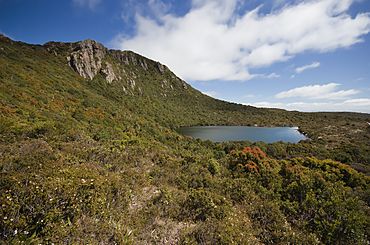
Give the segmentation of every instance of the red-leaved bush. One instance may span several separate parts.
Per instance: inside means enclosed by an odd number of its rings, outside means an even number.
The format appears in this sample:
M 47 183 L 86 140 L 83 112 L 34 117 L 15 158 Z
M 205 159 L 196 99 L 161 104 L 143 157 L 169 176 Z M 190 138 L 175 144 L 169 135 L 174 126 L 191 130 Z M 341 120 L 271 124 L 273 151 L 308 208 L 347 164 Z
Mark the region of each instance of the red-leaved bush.
M 246 147 L 241 151 L 234 151 L 230 152 L 230 157 L 231 155 L 232 159 L 230 162 L 230 168 L 237 171 L 237 172 L 241 172 L 258 173 L 259 171 L 259 164 L 262 164 L 263 160 L 267 157 L 266 153 L 262 151 L 259 147 L 248 147 L 250 146 Z

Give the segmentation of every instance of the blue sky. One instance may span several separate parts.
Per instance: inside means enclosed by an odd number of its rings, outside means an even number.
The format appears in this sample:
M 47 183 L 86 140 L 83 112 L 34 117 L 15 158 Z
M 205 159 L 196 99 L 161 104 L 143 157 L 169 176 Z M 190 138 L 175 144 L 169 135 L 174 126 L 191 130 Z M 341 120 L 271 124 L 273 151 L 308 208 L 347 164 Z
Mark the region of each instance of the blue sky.
M 0 0 L 0 32 L 16 40 L 40 44 L 50 41 L 76 41 L 90 38 L 98 41 L 111 48 L 120 49 L 129 49 L 165 64 L 179 76 L 201 91 L 216 98 L 239 103 L 265 107 L 278 107 L 290 110 L 311 111 L 354 111 L 370 113 L 370 0 L 271 0 L 267 1 L 247 0 L 181 0 L 63 0 L 59 1 L 41 0 Z

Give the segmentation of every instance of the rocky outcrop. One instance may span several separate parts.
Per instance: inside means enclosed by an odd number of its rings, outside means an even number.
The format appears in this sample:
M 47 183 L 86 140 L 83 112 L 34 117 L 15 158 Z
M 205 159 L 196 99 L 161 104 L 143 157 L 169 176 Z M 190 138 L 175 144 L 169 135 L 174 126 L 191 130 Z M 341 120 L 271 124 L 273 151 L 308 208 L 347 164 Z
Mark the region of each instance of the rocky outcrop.
M 81 42 L 76 43 L 73 50 L 67 58 L 69 64 L 79 75 L 83 77 L 91 80 L 99 73 L 103 75 L 108 83 L 111 83 L 116 80 L 120 80 L 122 78 L 115 73 L 112 64 L 108 62 L 103 62 L 105 57 L 108 53 L 108 49 L 101 44 L 95 41 L 91 40 L 86 40 Z
M 81 76 L 85 78 L 89 78 L 91 80 L 101 71 L 102 67 L 102 62 L 108 50 L 102 45 L 92 40 L 84 40 L 86 41 L 78 42 L 74 50 L 67 58 L 70 66 Z M 109 73 L 110 80 L 113 74 Z
M 134 90 L 142 94 L 141 88 L 137 82 L 137 74 L 141 74 L 138 69 L 141 69 L 147 72 L 156 72 L 164 76 L 160 84 L 162 88 L 168 91 L 175 90 L 175 87 L 181 87 L 184 89 L 188 89 L 188 85 L 169 70 L 167 66 L 130 51 L 112 50 L 107 49 L 101 44 L 93 40 L 84 40 L 84 41 L 73 43 L 51 42 L 44 44 L 44 46 L 48 51 L 56 56 L 60 56 L 61 55 L 67 58 L 69 66 L 82 77 L 86 79 L 92 80 L 99 74 L 104 77 L 107 82 L 111 83 L 115 81 L 122 81 L 122 89 L 125 94 L 132 93 Z M 5 37 L 0 36 L 0 39 Z
M 153 62 L 146 58 L 134 53 L 135 52 L 127 51 L 111 50 L 109 51 L 112 56 L 122 64 L 127 65 L 141 66 L 145 71 L 149 70 L 149 66 L 148 63 Z
M 165 72 L 168 68 L 164 65 L 158 62 L 157 63 L 157 67 L 158 71 L 162 74 L 166 73 Z
M 101 73 L 105 78 L 108 83 L 111 83 L 116 80 L 120 80 L 121 78 L 117 76 L 116 75 L 114 72 L 112 65 L 110 63 L 106 62 L 105 65 L 105 67 L 101 69 Z

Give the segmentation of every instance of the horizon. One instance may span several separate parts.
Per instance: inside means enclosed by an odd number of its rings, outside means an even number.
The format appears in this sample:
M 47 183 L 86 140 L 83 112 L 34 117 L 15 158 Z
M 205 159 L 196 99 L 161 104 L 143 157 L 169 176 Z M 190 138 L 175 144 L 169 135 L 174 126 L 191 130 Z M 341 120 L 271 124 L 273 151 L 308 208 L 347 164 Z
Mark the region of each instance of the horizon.
M 256 1 L 243 2 L 234 0 L 228 1 L 195 0 L 178 3 L 170 0 L 114 1 L 106 3 L 100 0 L 72 0 L 59 3 L 54 3 L 43 0 L 33 4 L 23 0 L 11 1 L 0 0 L 0 33 L 14 40 L 36 44 L 43 44 L 50 41 L 73 42 L 88 39 L 96 40 L 109 48 L 132 51 L 166 65 L 178 76 L 203 93 L 218 99 L 230 102 L 260 107 L 277 108 L 289 110 L 331 112 L 329 111 L 370 113 L 370 43 L 370 5 L 367 1 L 334 0 L 312 1 L 267 1 L 262 5 L 258 5 Z M 60 11 L 61 7 L 70 11 Z

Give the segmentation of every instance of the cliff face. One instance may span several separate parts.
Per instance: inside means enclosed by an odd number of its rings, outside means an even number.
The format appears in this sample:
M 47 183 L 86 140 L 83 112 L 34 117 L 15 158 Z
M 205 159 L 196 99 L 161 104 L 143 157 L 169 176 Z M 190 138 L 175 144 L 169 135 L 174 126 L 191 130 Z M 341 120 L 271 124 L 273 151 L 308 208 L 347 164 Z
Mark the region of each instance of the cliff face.
M 189 86 L 174 74 L 164 65 L 158 62 L 149 59 L 130 51 L 110 50 L 105 47 L 101 44 L 93 40 L 86 40 L 74 43 L 49 42 L 44 45 L 49 52 L 57 56 L 61 55 L 65 57 L 69 66 L 82 77 L 89 80 L 93 80 L 97 75 L 101 75 L 110 85 L 113 82 L 121 82 L 122 89 L 125 94 L 133 94 L 135 90 L 142 94 L 144 89 L 138 85 L 137 82 L 138 73 L 156 74 L 160 77 L 168 77 L 165 79 L 160 79 L 160 87 L 164 90 L 172 90 L 176 87 L 187 90 Z M 159 95 L 168 96 L 163 90 Z
M 70 66 L 83 77 L 91 80 L 102 70 L 103 60 L 105 57 L 107 52 L 106 48 L 102 45 L 94 41 L 90 40 L 87 40 L 77 43 L 74 49 L 67 58 Z M 107 77 L 110 72 L 107 72 Z M 110 78 L 111 80 L 111 75 Z

